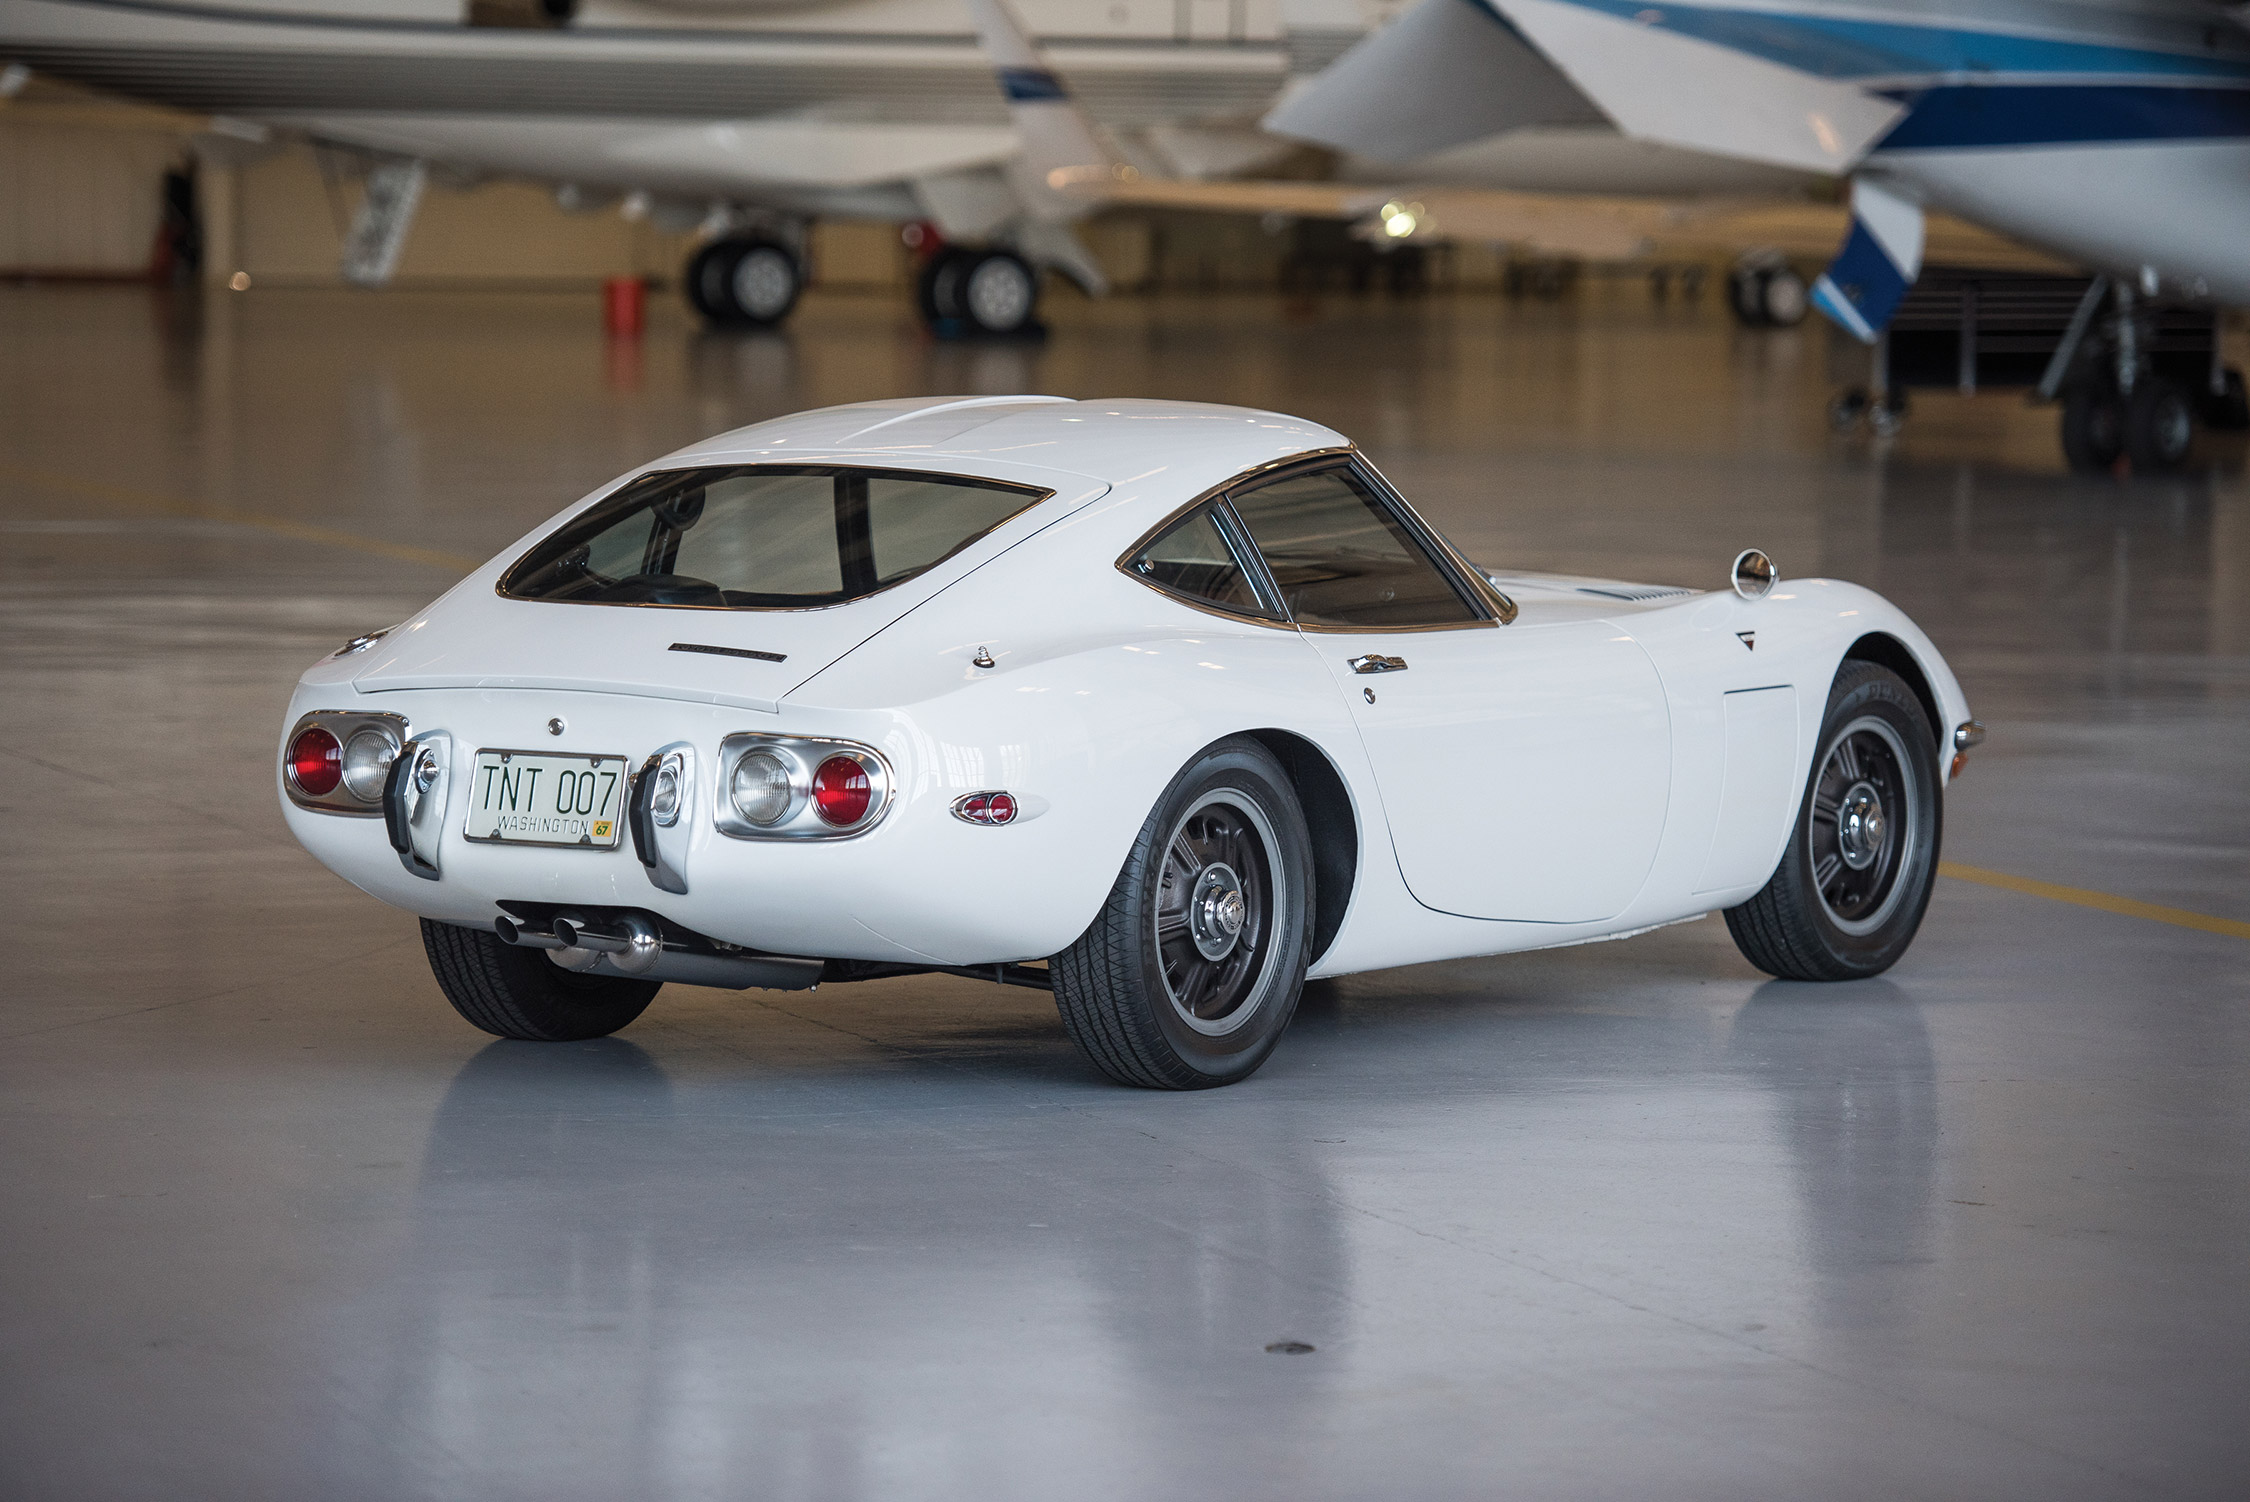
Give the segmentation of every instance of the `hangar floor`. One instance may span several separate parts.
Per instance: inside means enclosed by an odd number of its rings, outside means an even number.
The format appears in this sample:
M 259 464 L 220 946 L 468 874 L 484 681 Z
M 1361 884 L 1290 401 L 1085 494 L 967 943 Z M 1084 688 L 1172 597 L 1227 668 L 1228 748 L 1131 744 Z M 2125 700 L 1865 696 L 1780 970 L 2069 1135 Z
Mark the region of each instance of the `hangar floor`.
M 1290 307 L 1262 297 L 1064 306 L 1044 347 L 930 346 L 889 302 L 815 299 L 785 336 L 698 337 L 665 310 L 643 345 L 605 347 L 584 297 L 258 293 L 203 302 L 130 291 L 0 291 L 0 878 L 9 935 L 0 1060 L 0 1493 L 23 1498 L 1219 1497 L 2240 1497 L 2250 1451 L 2250 521 L 2239 445 L 2169 483 L 2068 479 L 2052 456 L 2052 418 L 2003 399 L 1929 403 L 1891 448 L 1827 433 L 1819 334 L 1739 334 L 1716 308 L 1659 308 L 1622 289 L 1559 307 L 1464 299 Z M 583 1047 L 493 1043 L 454 1018 L 429 980 L 411 922 L 324 874 L 285 837 L 268 762 L 294 674 L 349 633 L 390 622 L 593 484 L 691 437 L 797 407 L 900 392 L 1023 389 L 1217 398 L 1296 410 L 1350 431 L 1471 554 L 1505 564 L 1712 584 L 1741 545 L 1888 591 L 1947 649 L 1993 737 L 1950 800 L 1946 877 L 1915 951 L 1886 979 L 1833 989 L 1760 982 L 1713 919 L 1631 942 L 1371 975 L 1317 986 L 1275 1060 L 1238 1089 L 1164 1097 L 1107 1086 L 1071 1051 L 1044 996 L 946 979 L 740 995 L 673 987 L 627 1035 Z

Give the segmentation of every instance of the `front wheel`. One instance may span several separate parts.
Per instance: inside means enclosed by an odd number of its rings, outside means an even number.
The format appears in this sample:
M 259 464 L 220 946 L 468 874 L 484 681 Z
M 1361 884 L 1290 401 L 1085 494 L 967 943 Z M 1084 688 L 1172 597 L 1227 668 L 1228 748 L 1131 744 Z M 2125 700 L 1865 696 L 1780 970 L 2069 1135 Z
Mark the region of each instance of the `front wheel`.
M 1742 954 L 1760 969 L 1779 978 L 1809 981 L 1851 980 L 1879 974 L 1901 957 L 1918 931 L 1932 888 L 1940 842 L 1941 816 L 1935 734 L 1916 695 L 1896 673 L 1874 664 L 1849 660 L 1835 680 L 1801 807 L 1787 849 L 1767 886 L 1743 905 L 1725 911 L 1728 928 Z
M 456 1011 L 475 1027 L 502 1038 L 548 1042 L 577 1041 L 610 1035 L 637 1019 L 660 989 L 661 982 L 574 974 L 548 962 L 543 951 L 507 945 L 492 932 L 423 920 L 420 925 L 426 953 L 437 981 Z
M 1269 751 L 1252 739 L 1233 737 L 1210 746 L 1178 776 L 1145 822 L 1103 909 L 1081 939 L 1051 960 L 1054 994 L 1066 1031 L 1096 1065 L 1118 1082 L 1151 1088 L 1194 1089 L 1229 1084 L 1249 1076 L 1266 1060 L 1294 1013 L 1310 958 L 1314 876 L 1308 827 L 1287 775 Z

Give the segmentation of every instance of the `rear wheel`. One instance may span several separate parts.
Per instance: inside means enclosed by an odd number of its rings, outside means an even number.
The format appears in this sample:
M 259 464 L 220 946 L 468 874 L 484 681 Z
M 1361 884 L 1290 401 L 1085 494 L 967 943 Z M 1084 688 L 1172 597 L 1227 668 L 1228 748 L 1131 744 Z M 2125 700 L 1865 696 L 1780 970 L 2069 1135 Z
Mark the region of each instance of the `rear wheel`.
M 1836 981 L 1869 977 L 1888 969 L 1906 951 L 1917 931 L 1932 888 L 1939 849 L 1941 810 L 1934 732 L 1915 694 L 1896 673 L 1874 664 L 1850 660 L 1836 678 L 1799 814 L 1787 849 L 1767 886 L 1747 902 L 1725 912 L 1728 928 L 1744 956 L 1760 969 L 1785 980 Z
M 2187 392 L 2172 381 L 2149 375 L 2138 382 L 2125 412 L 2124 435 L 2126 451 L 2137 475 L 2175 472 L 2186 463 L 2194 440 L 2195 410 Z
M 2104 380 L 2082 380 L 2073 384 L 2065 393 L 2060 424 L 2061 441 L 2069 469 L 2082 473 L 2105 473 L 2114 467 L 2124 451 L 2124 407 L 2114 387 Z
M 1245 737 L 1216 743 L 1181 773 L 1146 820 L 1102 912 L 1077 942 L 1051 960 L 1054 994 L 1067 1032 L 1097 1066 L 1121 1083 L 1153 1088 L 1194 1089 L 1234 1083 L 1255 1071 L 1269 1055 L 1295 1011 L 1310 956 L 1313 872 L 1307 823 L 1285 773 L 1268 750 Z
M 630 1024 L 644 1011 L 660 988 L 661 982 L 573 974 L 549 962 L 542 951 L 507 945 L 494 933 L 424 920 L 420 923 L 426 952 L 439 986 L 460 1015 L 477 1028 L 500 1037 L 532 1041 L 575 1041 L 606 1036 Z

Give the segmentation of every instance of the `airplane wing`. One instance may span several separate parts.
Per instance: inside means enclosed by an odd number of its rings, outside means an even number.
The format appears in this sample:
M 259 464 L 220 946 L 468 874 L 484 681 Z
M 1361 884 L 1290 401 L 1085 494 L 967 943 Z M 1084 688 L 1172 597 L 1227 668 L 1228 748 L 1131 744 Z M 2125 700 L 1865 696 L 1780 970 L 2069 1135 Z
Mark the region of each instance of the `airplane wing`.
M 1847 173 L 1907 112 L 1907 106 L 1856 83 L 1770 60 L 1740 45 L 1759 20 L 1756 11 L 1669 11 L 1603 0 L 1489 0 L 1627 135 L 1674 146 L 1825 173 Z M 1713 32 L 1710 38 L 1694 34 L 1698 25 Z
M 1530 126 L 1601 123 L 1604 114 L 1507 21 L 1476 0 L 1424 0 L 1389 26 L 1353 46 L 1323 72 L 1294 86 L 1262 122 L 1266 130 L 1380 161 L 1403 162 L 1463 143 Z
M 1375 229 L 1404 243 L 1462 240 L 1508 244 L 1535 255 L 1573 256 L 1600 261 L 1732 254 L 1755 247 L 1808 258 L 1830 255 L 1845 238 L 1853 217 L 1847 206 L 1794 200 L 1742 198 L 1677 201 L 1393 184 L 1375 187 L 1327 182 L 1126 180 L 1113 177 L 1071 184 L 1073 192 L 1105 204 L 1374 222 Z M 1933 214 L 1927 220 L 1924 259 L 1965 268 L 2050 273 L 2067 269 L 2065 263 L 1958 219 Z

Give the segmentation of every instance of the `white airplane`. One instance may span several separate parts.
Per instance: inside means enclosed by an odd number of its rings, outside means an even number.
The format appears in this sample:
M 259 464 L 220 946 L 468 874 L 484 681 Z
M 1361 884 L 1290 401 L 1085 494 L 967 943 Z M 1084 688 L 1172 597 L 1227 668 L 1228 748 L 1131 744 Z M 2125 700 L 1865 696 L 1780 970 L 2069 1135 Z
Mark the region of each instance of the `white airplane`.
M 2227 392 L 2215 357 L 2205 392 L 2151 364 L 2153 301 L 2250 305 L 2250 37 L 2238 26 L 2245 8 L 2187 0 L 1778 0 L 1424 0 L 1402 20 L 1284 101 L 1266 120 L 1270 129 L 1376 155 L 1431 151 L 1594 113 L 1634 141 L 1782 170 L 1850 177 L 1853 223 L 1840 254 L 1812 290 L 1814 305 L 1862 340 L 1877 342 L 1921 270 L 1927 210 L 1939 209 L 2100 273 L 2040 382 L 2042 394 L 2064 396 L 2063 445 L 2074 467 L 2105 470 L 2126 452 L 2139 470 L 2174 468 L 2185 456 L 2200 403 Z
M 395 269 L 428 175 L 519 177 L 553 184 L 566 207 L 612 203 L 706 234 L 683 279 L 690 300 L 714 323 L 773 324 L 788 315 L 804 279 L 804 232 L 816 216 L 932 223 L 949 248 L 927 261 L 920 297 L 925 315 L 1003 334 L 1031 324 L 1042 271 L 1052 269 L 1097 292 L 1103 274 L 1068 226 L 1093 204 L 1045 192 L 1018 168 L 1019 142 L 957 0 L 238 0 L 0 0 L 0 63 L 211 116 L 218 145 L 302 138 L 356 153 L 369 164 L 366 192 L 343 251 L 347 278 L 377 286 Z M 1070 68 L 1111 149 L 1159 174 L 1236 170 L 1289 148 L 1253 128 L 1287 76 L 1286 48 L 1273 0 L 1036 0 L 1046 43 Z

